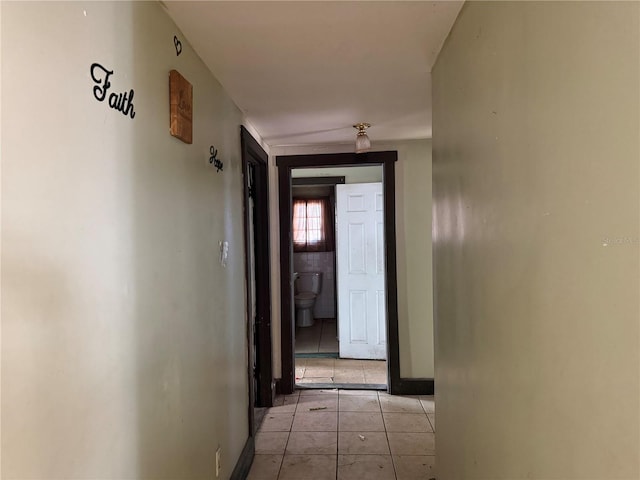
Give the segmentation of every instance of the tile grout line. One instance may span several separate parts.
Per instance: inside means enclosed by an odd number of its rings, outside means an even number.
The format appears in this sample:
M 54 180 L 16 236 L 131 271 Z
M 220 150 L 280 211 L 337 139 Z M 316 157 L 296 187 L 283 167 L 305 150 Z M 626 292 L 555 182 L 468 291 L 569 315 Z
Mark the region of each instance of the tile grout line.
M 389 455 L 390 457 L 393 470 L 394 478 L 397 480 L 397 472 L 395 463 L 393 455 L 391 451 L 391 447 L 388 435 L 387 427 L 384 416 L 384 413 L 382 409 L 382 402 L 380 398 L 380 392 L 377 392 L 379 405 L 385 431 L 385 436 L 387 440 L 387 444 L 389 449 Z

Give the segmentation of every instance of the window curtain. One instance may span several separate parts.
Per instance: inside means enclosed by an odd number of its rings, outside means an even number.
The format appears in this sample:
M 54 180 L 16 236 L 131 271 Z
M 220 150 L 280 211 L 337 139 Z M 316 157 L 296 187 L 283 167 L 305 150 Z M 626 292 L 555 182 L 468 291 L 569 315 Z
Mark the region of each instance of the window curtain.
M 330 197 L 323 197 L 321 198 L 305 199 L 299 198 L 293 199 L 293 234 L 294 252 L 327 252 L 335 250 L 335 239 L 334 228 L 335 220 L 333 206 Z

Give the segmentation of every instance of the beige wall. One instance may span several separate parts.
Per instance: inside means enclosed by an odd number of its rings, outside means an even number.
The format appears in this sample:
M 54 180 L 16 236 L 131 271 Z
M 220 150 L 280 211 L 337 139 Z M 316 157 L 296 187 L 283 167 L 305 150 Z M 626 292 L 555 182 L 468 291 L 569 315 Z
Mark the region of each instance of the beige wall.
M 639 478 L 639 404 L 639 156 L 639 4 L 602 2 L 467 2 L 438 59 L 433 76 L 434 122 L 434 245 L 436 324 L 436 380 L 438 477 L 448 479 L 570 479 Z
M 434 378 L 433 335 L 431 255 L 431 141 L 426 140 L 374 143 L 371 149 L 376 151 L 395 150 L 399 153 L 396 166 L 396 206 L 399 331 L 401 376 L 408 378 Z M 272 180 L 278 176 L 275 164 L 275 155 L 292 155 L 353 152 L 353 145 L 327 145 L 322 146 L 272 147 L 269 174 Z M 273 334 L 278 346 L 274 351 L 274 368 L 278 376 L 281 370 L 280 355 L 279 288 L 272 291 L 273 319 Z M 271 216 L 272 276 L 272 285 L 279 285 L 279 239 L 277 222 Z M 278 210 L 277 188 L 272 187 L 270 191 L 272 213 Z M 371 181 L 371 174 L 380 172 L 366 170 L 367 175 L 358 179 L 362 181 Z M 330 169 L 333 175 L 344 175 L 336 169 Z M 327 170 L 323 169 L 317 173 L 328 175 Z
M 246 336 L 239 129 L 242 115 L 183 38 L 183 53 L 176 58 L 172 37 L 180 33 L 158 3 L 121 2 L 2 3 L 2 448 L 3 478 L 215 478 L 215 449 L 222 446 L 222 478 L 228 478 L 247 437 Z M 194 144 L 187 145 L 169 135 L 168 71 L 176 67 L 194 86 Z M 135 119 L 130 119 L 94 99 L 89 68 L 94 61 L 114 70 L 111 89 L 120 92 L 134 88 Z M 218 174 L 208 163 L 209 145 L 216 145 L 225 170 Z M 231 245 L 226 270 L 218 262 L 218 242 L 225 239 Z

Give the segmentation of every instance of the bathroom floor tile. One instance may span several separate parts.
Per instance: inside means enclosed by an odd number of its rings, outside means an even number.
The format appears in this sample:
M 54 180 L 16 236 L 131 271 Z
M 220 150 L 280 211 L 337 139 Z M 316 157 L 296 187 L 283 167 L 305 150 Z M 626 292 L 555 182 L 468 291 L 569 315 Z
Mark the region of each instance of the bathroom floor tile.
M 369 480 L 395 480 L 396 478 L 392 461 L 390 455 L 338 455 L 337 480 L 344 480 L 364 479 Z
M 392 455 L 435 455 L 435 433 L 410 433 L 388 432 L 387 433 L 388 440 Z
M 336 476 L 336 455 L 285 455 L 280 472 L 279 480 L 335 480 Z
M 388 455 L 390 452 L 386 434 L 383 432 L 338 432 L 338 454 L 381 454 Z
M 386 373 L 370 373 L 365 371 L 364 374 L 365 379 L 365 383 L 371 384 L 375 384 L 386 385 L 387 383 L 387 377 Z
M 435 456 L 413 456 L 393 455 L 393 461 L 397 477 L 397 480 L 418 480 L 435 478 L 436 474 L 435 469 Z
M 339 419 L 339 430 L 352 432 L 357 431 L 366 431 L 364 432 L 378 431 L 385 432 L 383 420 L 381 413 L 369 412 L 340 412 Z
M 335 360 L 335 369 L 346 369 L 362 371 L 363 367 L 363 361 L 355 359 L 339 359 L 341 358 Z
M 383 416 L 385 427 L 387 432 L 432 432 L 432 429 L 426 414 L 402 413 L 384 413 Z
M 339 400 L 339 412 L 380 412 L 381 410 L 379 401 L 377 396 L 358 396 L 354 395 L 350 396 L 346 396 L 340 395 Z
M 318 412 L 302 413 L 296 414 L 291 430 L 294 431 L 313 431 L 317 432 L 326 431 L 337 431 L 337 420 L 338 416 L 337 412 L 322 412 Z
M 360 384 L 369 383 L 365 381 L 365 377 L 363 373 L 340 373 L 336 372 L 333 377 L 334 383 L 355 384 Z
M 247 480 L 277 480 L 282 463 L 283 455 L 267 455 L 255 454 L 253 461 Z
M 293 420 L 294 417 L 292 413 L 283 413 L 277 414 L 267 413 L 265 416 L 259 431 L 265 432 L 282 431 L 286 432 L 290 431 Z
M 281 455 L 284 454 L 289 436 L 289 432 L 257 432 L 255 439 L 255 454 L 277 454 Z
M 289 437 L 289 441 L 286 447 L 286 454 L 337 454 L 337 436 L 336 432 L 292 432 Z

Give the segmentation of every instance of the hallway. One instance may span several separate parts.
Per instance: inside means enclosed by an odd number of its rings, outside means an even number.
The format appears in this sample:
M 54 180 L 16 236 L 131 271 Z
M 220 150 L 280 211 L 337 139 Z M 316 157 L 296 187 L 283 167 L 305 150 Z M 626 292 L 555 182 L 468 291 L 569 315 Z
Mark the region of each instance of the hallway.
M 345 480 L 363 478 L 371 480 L 435 479 L 435 405 L 433 396 L 391 396 L 384 392 L 353 390 L 304 390 L 276 398 L 276 406 L 270 408 L 256 437 L 256 453 L 248 480 Z

